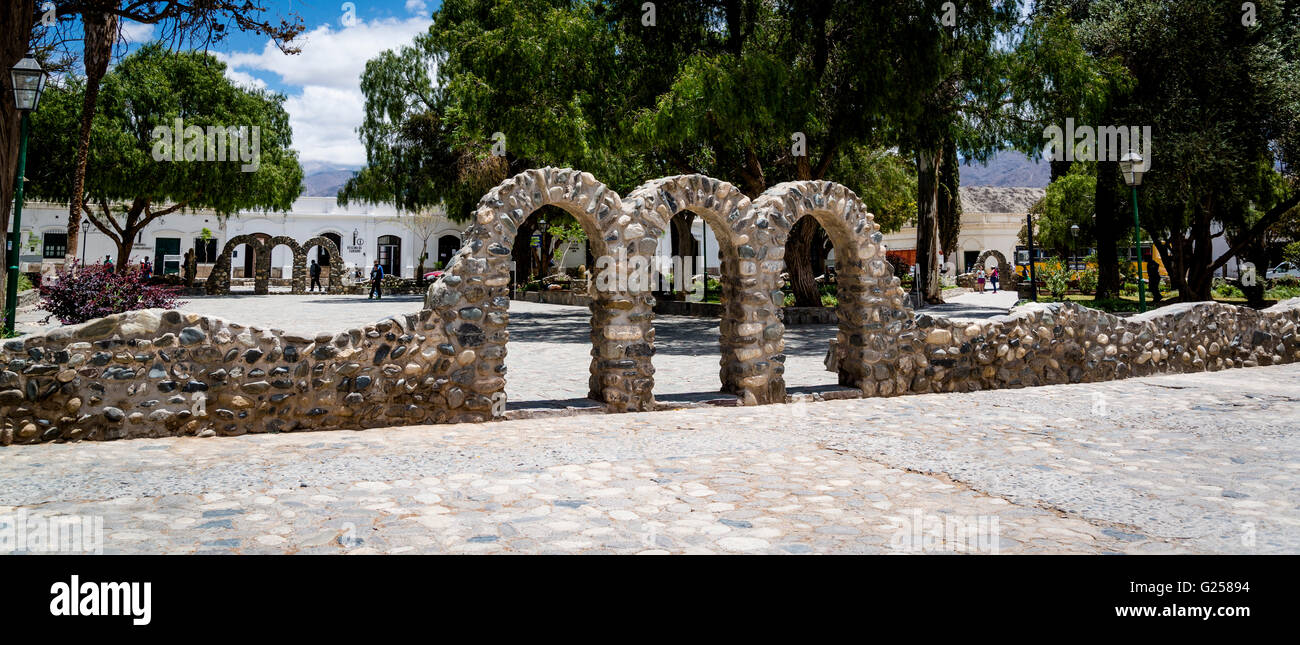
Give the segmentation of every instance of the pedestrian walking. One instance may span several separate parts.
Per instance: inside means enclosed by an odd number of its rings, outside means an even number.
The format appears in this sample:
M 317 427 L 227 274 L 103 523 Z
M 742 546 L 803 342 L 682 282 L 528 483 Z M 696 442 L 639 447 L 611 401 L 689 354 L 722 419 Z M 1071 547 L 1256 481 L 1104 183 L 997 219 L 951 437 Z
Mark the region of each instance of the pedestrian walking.
M 152 266 L 147 257 L 141 259 L 140 268 L 144 279 L 147 280 L 152 277 Z
M 986 287 L 986 275 L 982 267 L 977 272 L 977 276 L 978 292 L 983 293 Z
M 992 285 L 993 289 L 993 293 L 997 293 L 999 286 L 999 277 L 998 268 L 995 267 L 990 274 L 990 281 Z
M 107 255 L 105 257 L 104 263 L 106 267 L 109 271 L 112 271 L 114 266 L 111 256 Z
M 377 259 L 375 260 L 370 274 L 371 284 L 370 292 L 368 298 L 382 299 L 382 289 L 381 285 L 384 274 L 384 270 Z
M 311 285 L 309 290 L 314 291 L 319 288 L 323 291 L 320 281 L 321 271 L 321 267 L 317 260 L 313 259 L 310 267 Z

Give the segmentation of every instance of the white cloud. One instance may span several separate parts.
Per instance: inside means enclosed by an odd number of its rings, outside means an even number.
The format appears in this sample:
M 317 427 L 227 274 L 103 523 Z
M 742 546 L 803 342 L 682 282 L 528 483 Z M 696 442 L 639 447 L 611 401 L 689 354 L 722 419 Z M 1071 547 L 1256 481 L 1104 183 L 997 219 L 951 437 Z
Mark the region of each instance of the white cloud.
M 267 86 L 266 82 L 259 78 L 255 77 L 248 73 L 234 70 L 233 68 L 227 67 L 225 74 L 226 78 L 239 85 L 259 89 L 265 89 Z
M 124 40 L 130 43 L 142 43 L 147 42 L 153 39 L 154 25 L 150 24 L 146 24 L 129 21 L 123 21 L 119 23 L 120 25 L 120 32 Z
M 417 14 L 423 14 L 427 12 L 427 3 L 423 0 L 406 0 L 405 5 L 406 10 L 410 13 Z
M 353 165 L 364 164 L 364 150 L 355 131 L 360 124 L 364 113 L 364 97 L 359 88 L 360 77 L 366 62 L 383 51 L 410 44 L 415 36 L 426 31 L 431 21 L 429 15 L 402 20 L 389 19 L 358 23 L 349 27 L 325 24 L 305 33 L 293 41 L 302 48 L 298 55 L 285 55 L 269 40 L 260 52 L 234 52 L 216 55 L 228 64 L 227 77 L 235 81 L 262 87 L 268 85 L 262 79 L 269 73 L 279 77 L 287 95 L 286 106 L 294 133 L 293 141 L 302 161 L 322 161 Z

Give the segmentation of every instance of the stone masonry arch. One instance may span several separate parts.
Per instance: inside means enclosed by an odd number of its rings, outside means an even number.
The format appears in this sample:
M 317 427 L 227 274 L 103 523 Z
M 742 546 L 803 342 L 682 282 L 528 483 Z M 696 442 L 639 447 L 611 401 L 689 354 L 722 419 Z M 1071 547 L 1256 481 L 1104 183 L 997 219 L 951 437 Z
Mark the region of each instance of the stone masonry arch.
M 330 261 L 330 269 L 328 279 L 329 284 L 328 293 L 338 294 L 342 292 L 342 276 L 344 267 L 338 247 L 334 244 L 333 240 L 321 235 L 309 239 L 296 249 L 294 257 L 292 290 L 295 294 L 305 293 L 308 285 L 308 252 L 317 245 L 325 248 L 329 255 Z
M 769 359 L 783 351 L 783 325 L 779 319 L 780 301 L 774 304 L 770 286 L 760 286 L 760 271 L 782 261 L 784 246 L 770 243 L 770 234 L 760 228 L 752 212 L 750 199 L 732 184 L 702 175 L 692 174 L 657 179 L 634 189 L 625 200 L 629 208 L 644 212 L 647 223 L 665 230 L 676 214 L 688 211 L 702 218 L 712 230 L 720 245 L 723 312 L 720 322 L 721 368 L 721 390 L 739 395 L 746 405 L 784 401 L 783 364 Z
M 259 279 L 265 274 L 268 285 L 272 267 L 272 254 L 275 248 L 281 245 L 289 246 L 291 252 L 292 261 L 290 277 L 291 293 L 297 294 L 305 292 L 305 272 L 305 268 L 300 268 L 299 263 L 300 258 L 305 258 L 305 252 L 295 239 L 283 235 L 270 237 L 265 243 L 266 253 L 260 254 L 257 258 L 258 267 L 257 274 Z M 255 288 L 255 293 L 266 293 L 266 291 L 260 291 Z
M 886 258 L 882 235 L 872 216 L 853 192 L 844 186 L 826 181 L 795 181 L 774 186 L 754 201 L 753 208 L 758 235 L 755 242 L 784 247 L 792 226 L 804 216 L 812 216 L 823 227 L 836 250 L 838 297 L 837 371 L 842 385 L 860 388 L 867 396 L 907 390 L 913 363 L 909 347 L 898 339 L 912 320 L 913 312 L 904 301 L 905 295 Z M 783 258 L 761 262 L 754 268 L 758 281 L 757 288 L 771 293 L 772 306 L 776 307 L 781 296 L 779 275 L 784 266 Z M 784 379 L 775 367 L 784 361 L 783 341 L 779 337 L 764 347 L 767 362 L 773 366 L 773 380 L 784 391 Z
M 986 260 L 990 257 L 996 258 L 998 265 L 998 272 L 999 280 L 1003 283 L 1009 283 L 1015 280 L 1015 275 L 1012 271 L 1004 255 L 999 251 L 995 249 L 986 249 L 978 257 L 975 264 L 976 269 L 984 268 Z
M 255 293 L 264 294 L 268 292 L 269 282 L 269 250 L 265 245 L 261 234 L 254 233 L 236 236 L 227 240 L 218 259 L 205 283 L 205 290 L 208 295 L 230 294 L 231 255 L 240 244 L 248 246 L 248 250 L 256 253 L 255 278 Z M 263 280 L 262 265 L 262 260 L 265 256 L 267 271 Z
M 509 294 L 509 265 L 514 239 L 520 224 L 537 209 L 549 205 L 560 207 L 576 218 L 587 232 L 592 255 L 598 258 L 592 283 L 592 355 L 589 397 L 605 403 L 611 411 L 653 410 L 653 349 L 652 306 L 648 269 L 663 227 L 645 224 L 642 210 L 626 208 L 621 197 L 587 172 L 549 167 L 525 171 L 497 185 L 480 200 L 472 225 L 465 231 L 462 247 L 450 261 L 445 274 L 430 287 L 424 304 L 441 318 L 449 342 L 438 349 L 455 360 L 445 395 L 453 415 L 484 408 L 483 402 L 503 404 Z M 471 385 L 472 397 L 463 391 Z

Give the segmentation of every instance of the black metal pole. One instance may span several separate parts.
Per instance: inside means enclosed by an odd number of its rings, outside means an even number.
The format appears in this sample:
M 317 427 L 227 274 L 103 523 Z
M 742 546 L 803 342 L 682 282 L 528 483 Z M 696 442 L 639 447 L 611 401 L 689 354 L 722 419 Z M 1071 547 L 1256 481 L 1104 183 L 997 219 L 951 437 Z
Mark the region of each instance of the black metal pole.
M 1026 213 L 1027 225 L 1028 266 L 1028 272 L 1030 283 L 1031 300 L 1036 302 L 1038 297 L 1034 267 L 1034 249 L 1033 236 L 1032 213 Z

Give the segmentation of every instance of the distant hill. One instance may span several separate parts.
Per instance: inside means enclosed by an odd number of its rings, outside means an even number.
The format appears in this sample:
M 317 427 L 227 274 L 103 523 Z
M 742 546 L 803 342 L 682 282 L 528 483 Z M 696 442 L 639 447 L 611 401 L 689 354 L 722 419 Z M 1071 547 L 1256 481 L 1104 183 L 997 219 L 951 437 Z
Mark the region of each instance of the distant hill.
M 1050 180 L 1050 168 L 1046 162 L 1034 163 L 1021 153 L 1013 151 L 1001 151 L 988 160 L 987 165 L 976 163 L 963 163 L 960 168 L 962 186 L 1022 187 L 1045 188 Z M 303 196 L 335 196 L 340 188 L 360 168 L 320 162 L 308 162 L 303 164 L 305 176 Z
M 1000 151 L 987 161 L 987 165 L 967 162 L 960 166 L 960 182 L 962 186 L 1026 187 L 1045 188 L 1050 181 L 1050 166 L 1045 162 L 1033 162 L 1020 152 L 1012 151 Z
M 319 162 L 307 162 L 302 164 L 304 171 L 303 191 L 302 196 L 335 196 L 343 184 L 360 168 Z

